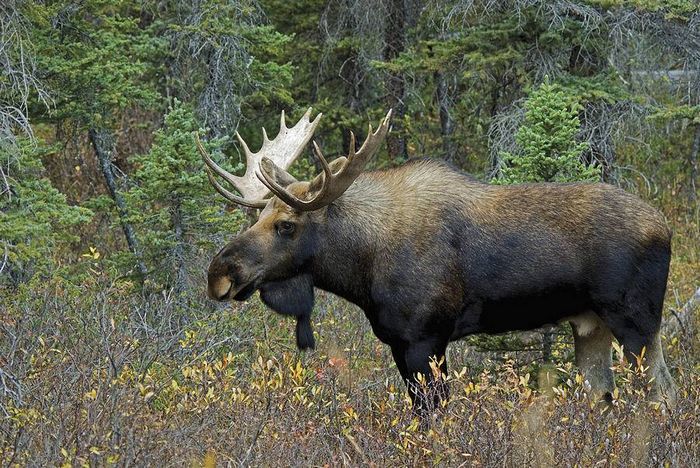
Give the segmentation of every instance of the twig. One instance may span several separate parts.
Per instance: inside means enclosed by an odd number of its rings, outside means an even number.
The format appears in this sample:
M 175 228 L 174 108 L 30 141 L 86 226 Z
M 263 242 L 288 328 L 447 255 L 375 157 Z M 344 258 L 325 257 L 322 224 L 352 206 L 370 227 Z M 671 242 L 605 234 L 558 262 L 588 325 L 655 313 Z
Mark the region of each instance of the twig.
M 264 415 L 259 424 L 255 434 L 248 449 L 247 450 L 244 458 L 241 463 L 241 466 L 250 466 L 247 464 L 253 461 L 249 460 L 253 452 L 253 448 L 254 448 L 268 421 L 268 417 L 270 412 L 271 402 L 271 397 L 269 391 L 266 400 L 266 404 L 265 411 Z
M 7 264 L 8 257 L 9 253 L 9 249 L 8 248 L 7 243 L 4 243 L 4 254 L 3 258 L 2 265 L 0 265 L 0 272 L 1 274 Z
M 692 325 L 692 316 L 693 312 L 698 305 L 700 305 L 700 287 L 698 287 L 693 295 L 683 306 L 680 311 L 670 310 L 676 320 L 666 321 L 663 326 L 663 332 L 668 336 L 680 333 L 684 335 L 693 334 L 694 328 Z

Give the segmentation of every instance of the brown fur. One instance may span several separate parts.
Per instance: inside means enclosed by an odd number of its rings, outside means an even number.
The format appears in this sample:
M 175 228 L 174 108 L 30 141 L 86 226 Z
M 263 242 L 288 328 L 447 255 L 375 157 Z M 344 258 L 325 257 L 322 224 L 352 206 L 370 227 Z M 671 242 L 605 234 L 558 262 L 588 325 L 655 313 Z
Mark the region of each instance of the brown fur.
M 390 345 L 400 372 L 410 385 L 417 371 L 429 375 L 428 357 L 442 356 L 449 341 L 477 332 L 496 333 L 512 330 L 529 329 L 571 318 L 576 324 L 590 323 L 591 338 L 580 328 L 577 353 L 604 393 L 610 389 L 608 372 L 595 366 L 610 360 L 599 354 L 610 350 L 605 341 L 611 332 L 631 354 L 638 354 L 644 346 L 654 347 L 654 368 L 660 384 L 659 394 L 672 394 L 672 381 L 658 349 L 658 334 L 670 252 L 670 233 L 661 214 L 637 198 L 609 185 L 587 183 L 502 186 L 481 183 L 436 160 L 418 160 L 393 169 L 362 173 L 338 200 L 316 211 L 298 212 L 273 197 L 254 226 L 227 245 L 212 262 L 209 272 L 210 295 L 219 299 L 234 298 L 243 300 L 260 287 L 263 300 L 277 311 L 296 316 L 299 346 L 314 346 L 308 318 L 313 304 L 313 286 L 331 291 L 363 307 L 378 338 Z M 313 198 L 323 175 L 310 182 L 292 182 L 286 189 L 301 199 Z M 280 234 L 280 221 L 294 223 L 294 234 Z M 231 281 L 231 291 L 222 296 L 221 276 Z M 427 401 L 412 390 L 419 407 Z

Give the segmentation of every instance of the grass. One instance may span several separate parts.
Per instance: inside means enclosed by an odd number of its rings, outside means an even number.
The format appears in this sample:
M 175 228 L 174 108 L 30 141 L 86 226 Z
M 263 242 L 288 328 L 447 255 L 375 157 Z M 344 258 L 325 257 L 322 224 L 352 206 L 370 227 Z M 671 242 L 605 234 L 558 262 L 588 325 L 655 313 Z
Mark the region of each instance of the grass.
M 533 369 L 508 357 L 482 361 L 477 369 L 469 364 L 471 353 L 464 342 L 451 345 L 451 399 L 428 431 L 421 431 L 417 420 L 411 418 L 410 404 L 387 348 L 377 341 L 359 310 L 330 295 L 320 294 L 314 322 L 320 349 L 308 354 L 295 351 L 292 321 L 275 315 L 257 301 L 215 309 L 198 294 L 182 299 L 165 293 L 141 298 L 126 284 L 111 284 L 100 275 L 74 286 L 63 281 L 32 285 L 11 296 L 0 317 L 4 334 L 0 366 L 4 372 L 1 461 L 8 465 L 207 465 L 218 464 L 399 466 L 413 464 L 541 466 L 646 465 L 692 466 L 700 457 L 700 375 L 695 354 L 685 354 L 680 340 L 668 341 L 670 361 L 682 391 L 679 406 L 670 410 L 646 402 L 646 376 L 617 361 L 619 391 L 610 409 L 587 397 L 587 384 L 569 362 L 562 363 L 549 374 L 555 386 L 544 385 Z
M 398 466 L 427 464 L 482 466 L 694 466 L 700 458 L 700 369 L 697 309 L 693 321 L 697 332 L 665 337 L 667 360 L 681 390 L 678 404 L 673 410 L 647 402 L 648 379 L 643 369 L 633 369 L 616 360 L 618 388 L 612 407 L 602 406 L 587 395 L 587 385 L 571 363 L 570 335 L 559 334 L 553 367 L 538 366 L 539 350 L 533 347 L 510 353 L 481 353 L 477 339 L 453 343 L 449 350 L 451 398 L 426 432 L 411 415 L 409 400 L 388 349 L 375 338 L 360 309 L 320 291 L 313 318 L 319 349 L 303 354 L 294 348 L 294 323 L 268 310 L 257 300 L 217 308 L 203 297 L 204 276 L 192 278 L 193 288 L 179 298 L 169 291 L 142 296 L 127 280 L 113 281 L 100 260 L 82 257 L 48 279 L 38 277 L 16 290 L 0 290 L 0 464 L 5 465 L 194 465 L 334 466 L 341 465 Z M 700 283 L 697 213 L 680 210 L 666 212 L 674 231 L 674 253 L 666 303 L 666 320 L 670 320 Z M 202 263 L 192 271 L 205 271 Z

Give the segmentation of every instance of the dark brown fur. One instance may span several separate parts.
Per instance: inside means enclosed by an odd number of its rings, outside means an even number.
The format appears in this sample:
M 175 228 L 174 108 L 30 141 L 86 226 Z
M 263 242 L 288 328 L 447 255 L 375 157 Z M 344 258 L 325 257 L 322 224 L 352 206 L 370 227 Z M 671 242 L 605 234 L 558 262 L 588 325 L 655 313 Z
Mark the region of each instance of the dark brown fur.
M 600 337 L 615 336 L 629 353 L 639 354 L 643 346 L 653 350 L 653 366 L 661 394 L 672 394 L 673 383 L 663 360 L 657 337 L 670 257 L 670 233 L 661 214 L 637 198 L 609 185 L 588 183 L 503 186 L 483 184 L 435 160 L 416 160 L 394 169 L 363 173 L 343 195 L 327 207 L 311 212 L 297 212 L 273 197 L 256 224 L 225 247 L 212 261 L 209 271 L 209 295 L 218 299 L 244 299 L 260 288 L 262 300 L 279 312 L 297 316 L 300 348 L 314 345 L 308 318 L 313 304 L 313 286 L 325 289 L 354 302 L 364 310 L 378 338 L 390 346 L 401 375 L 408 382 L 418 409 L 430 402 L 411 385 L 417 372 L 430 376 L 429 357 L 443 357 L 448 342 L 473 333 L 499 333 L 512 330 L 526 330 L 572 318 L 584 344 L 576 352 L 586 368 L 587 349 L 606 349 L 609 361 L 610 345 L 586 342 L 586 330 L 602 330 Z M 602 364 L 587 368 L 601 392 L 609 392 L 612 379 Z M 287 189 L 302 197 L 320 182 L 294 182 Z M 293 235 L 280 234 L 280 221 L 295 224 Z M 598 350 L 593 359 L 607 362 Z

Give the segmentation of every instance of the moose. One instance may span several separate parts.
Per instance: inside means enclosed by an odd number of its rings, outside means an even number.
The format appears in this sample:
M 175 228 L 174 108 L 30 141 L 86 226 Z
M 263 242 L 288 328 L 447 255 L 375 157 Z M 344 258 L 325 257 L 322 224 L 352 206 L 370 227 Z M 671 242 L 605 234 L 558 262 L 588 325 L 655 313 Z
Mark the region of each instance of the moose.
M 350 133 L 349 155 L 328 162 L 314 141 L 313 154 L 323 171 L 311 181 L 299 181 L 287 172 L 312 137 L 322 114 L 311 120 L 311 109 L 290 129 L 282 112 L 279 134 L 271 141 L 263 128 L 263 145 L 256 153 L 236 134 L 248 163 L 243 176 L 235 176 L 218 166 L 195 137 L 212 186 L 231 203 L 262 210 L 255 224 L 231 240 L 213 258 L 208 269 L 208 296 L 218 301 L 245 301 L 257 290 L 263 303 L 278 313 L 296 317 L 296 339 L 299 349 L 315 347 L 310 317 L 314 303 L 314 288 L 324 289 L 361 307 L 378 339 L 388 345 L 419 415 L 446 396 L 447 389 L 440 385 L 440 373 L 447 373 L 445 354 L 448 343 L 474 333 L 496 334 L 569 321 L 573 332 L 576 362 L 596 397 L 610 400 L 614 387 L 611 351 L 613 337 L 622 345 L 628 360 L 643 355 L 652 380 L 652 398 L 673 403 L 676 389 L 664 359 L 659 331 L 670 260 L 670 232 L 661 214 L 636 197 L 604 183 L 542 183 L 505 186 L 483 183 L 436 159 L 412 159 L 398 167 L 374 171 L 363 170 L 389 132 L 391 110 L 357 150 L 354 133 Z M 240 194 L 232 193 L 215 178 L 217 174 Z M 425 391 L 425 379 L 441 389 L 436 392 Z

